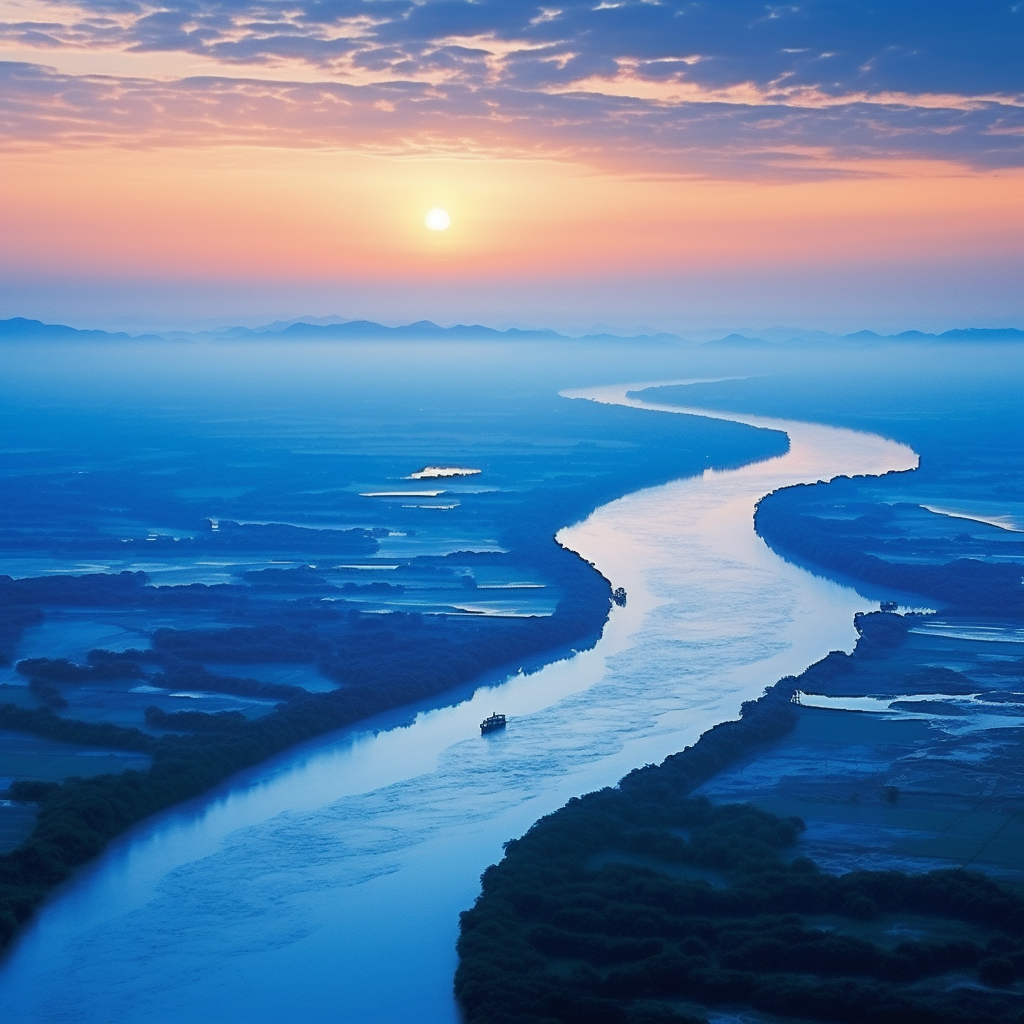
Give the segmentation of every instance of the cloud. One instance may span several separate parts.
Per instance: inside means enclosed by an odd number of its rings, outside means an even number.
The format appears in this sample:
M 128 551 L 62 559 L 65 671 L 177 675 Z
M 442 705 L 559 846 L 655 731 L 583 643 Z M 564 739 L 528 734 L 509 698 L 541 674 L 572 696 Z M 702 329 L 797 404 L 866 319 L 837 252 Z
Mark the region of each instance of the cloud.
M 709 87 L 682 75 L 655 78 L 644 76 L 644 68 L 633 62 L 621 61 L 617 75 L 607 77 L 595 76 L 545 89 L 554 94 L 581 92 L 648 100 L 667 105 L 680 105 L 698 103 L 719 103 L 748 106 L 774 106 L 819 109 L 830 107 L 849 107 L 856 104 L 955 111 L 979 110 L 988 107 L 1024 107 L 1024 95 L 974 95 L 897 92 L 893 91 L 840 93 L 828 92 L 818 86 L 794 85 L 781 81 L 762 86 L 750 80 L 717 87 Z
M 1024 140 L 1017 130 L 1024 118 L 994 117 L 989 109 L 882 108 L 865 104 L 820 109 L 704 102 L 669 106 L 626 97 L 574 93 L 562 95 L 460 85 L 434 86 L 410 81 L 363 85 L 210 77 L 160 81 L 138 78 L 63 74 L 34 64 L 0 64 L 4 132 L 10 145 L 89 145 L 158 146 L 235 144 L 336 148 L 400 155 L 438 154 L 569 159 L 632 170 L 705 175 L 787 177 L 851 172 L 850 162 L 919 158 L 956 161 L 968 150 L 979 167 L 1019 165 Z
M 183 140 L 223 145 L 241 141 L 290 146 L 345 146 L 384 152 L 459 151 L 564 156 L 687 173 L 823 173 L 842 160 L 948 159 L 977 168 L 1021 164 L 1024 99 L 1018 54 L 1024 51 L 1024 11 L 1003 3 L 897 2 L 881 5 L 835 0 L 790 4 L 632 0 L 541 4 L 516 0 L 293 0 L 286 4 L 254 0 L 109 0 L 50 3 L 43 0 L 6 0 L 17 15 L 0 25 L 0 37 L 22 60 L 7 67 L 4 94 L 6 135 L 14 144 L 178 144 Z M 74 59 L 107 55 L 113 67 L 131 58 L 158 67 L 201 65 L 212 75 L 77 75 L 68 73 Z

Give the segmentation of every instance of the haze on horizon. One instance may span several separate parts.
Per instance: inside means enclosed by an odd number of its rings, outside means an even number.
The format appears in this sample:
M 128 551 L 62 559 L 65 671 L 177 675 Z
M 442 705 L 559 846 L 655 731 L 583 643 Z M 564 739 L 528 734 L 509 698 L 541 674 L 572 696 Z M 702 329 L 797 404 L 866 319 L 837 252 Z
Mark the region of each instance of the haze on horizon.
M 1007 3 L 804 4 L 639 2 L 557 4 L 383 0 L 274 5 L 248 0 L 169 0 L 158 9 L 143 0 L 4 0 L 0 49 L 4 143 L 0 221 L 5 238 L 0 314 L 117 330 L 192 328 L 336 314 L 388 322 L 419 320 L 531 326 L 582 333 L 599 324 L 618 333 L 788 325 L 836 331 L 1024 326 L 1024 89 L 1021 72 L 1024 7 Z M 451 213 L 449 231 L 425 230 L 424 214 L 435 206 Z

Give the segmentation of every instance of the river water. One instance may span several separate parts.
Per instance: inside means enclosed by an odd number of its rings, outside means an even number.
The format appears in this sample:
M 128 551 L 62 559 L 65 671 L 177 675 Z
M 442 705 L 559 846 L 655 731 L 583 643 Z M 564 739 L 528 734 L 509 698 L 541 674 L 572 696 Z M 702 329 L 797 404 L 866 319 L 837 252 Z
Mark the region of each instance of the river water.
M 6 1022 L 79 1022 L 93 1024 L 452 1024 L 459 1018 L 451 993 L 458 912 L 474 902 L 481 870 L 501 857 L 501 844 L 577 794 L 615 783 L 626 771 L 679 750 L 783 675 L 797 673 L 832 649 L 853 649 L 853 613 L 873 606 L 857 593 L 787 563 L 771 552 L 752 530 L 752 507 L 761 496 L 785 484 L 914 468 L 918 458 L 909 448 L 877 436 L 819 425 L 720 413 L 700 414 L 786 431 L 791 449 L 781 457 L 640 491 L 604 506 L 558 536 L 629 593 L 627 607 L 614 608 L 601 640 L 593 649 L 478 691 L 458 706 L 382 718 L 370 728 L 333 734 L 234 781 L 231 787 L 154 819 L 112 847 L 96 866 L 45 908 L 0 972 L 0 1016 Z M 626 397 L 635 385 L 565 391 L 566 397 L 680 412 Z M 511 717 L 507 730 L 481 738 L 477 723 L 495 709 Z

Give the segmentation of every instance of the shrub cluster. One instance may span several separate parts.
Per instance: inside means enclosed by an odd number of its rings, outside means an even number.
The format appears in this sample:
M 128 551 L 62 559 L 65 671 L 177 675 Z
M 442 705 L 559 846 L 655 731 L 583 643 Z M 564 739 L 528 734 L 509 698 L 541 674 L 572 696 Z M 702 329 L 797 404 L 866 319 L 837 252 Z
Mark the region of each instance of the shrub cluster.
M 45 658 L 21 663 L 24 673 L 38 680 L 40 695 L 53 701 L 60 696 L 51 679 L 74 685 L 100 678 L 134 678 L 141 661 L 156 661 L 165 670 L 151 678 L 158 685 L 243 694 L 285 701 L 274 712 L 249 722 L 237 714 L 168 713 L 152 707 L 145 715 L 149 725 L 192 734 L 155 737 L 139 730 L 60 717 L 49 708 L 29 709 L 0 704 L 0 727 L 31 733 L 59 741 L 147 753 L 154 759 L 150 770 L 67 780 L 64 784 L 37 790 L 16 782 L 10 794 L 16 799 L 39 799 L 37 828 L 21 847 L 0 857 L 0 947 L 7 943 L 50 890 L 99 853 L 111 839 L 149 815 L 200 794 L 231 776 L 299 743 L 390 709 L 420 701 L 468 682 L 487 671 L 520 664 L 539 653 L 570 644 L 581 647 L 596 641 L 609 610 L 611 590 L 607 581 L 583 561 L 549 541 L 544 570 L 563 587 L 566 595 L 552 616 L 516 620 L 395 614 L 328 613 L 321 622 L 304 611 L 292 623 L 284 613 L 275 624 L 211 630 L 157 630 L 152 651 L 92 652 L 87 666 Z M 217 675 L 189 661 L 309 661 L 321 659 L 321 669 L 343 684 L 337 691 L 312 694 L 298 688 Z M 106 581 L 78 583 L 99 601 L 128 589 L 143 589 L 144 580 L 127 573 Z
M 587 795 L 541 821 L 521 839 L 508 844 L 504 861 L 484 872 L 482 893 L 473 909 L 462 915 L 456 993 L 468 1024 L 566 1024 L 593 1020 L 629 1024 L 641 1019 L 694 1020 L 694 1007 L 747 1009 L 825 1024 L 1017 1024 L 1024 1003 L 1020 993 L 1005 987 L 1024 975 L 1024 900 L 978 873 L 957 870 L 911 875 L 895 871 L 828 875 L 804 858 L 787 863 L 778 855 L 802 829 L 800 821 L 779 819 L 748 805 L 712 806 L 704 799 L 658 798 L 617 788 Z M 943 920 L 976 925 L 976 940 L 927 938 L 890 944 L 853 935 L 863 923 L 884 915 L 932 915 L 941 936 Z
M 906 555 L 909 540 L 880 516 L 892 513 L 888 506 L 863 506 L 861 515 L 849 521 L 814 515 L 813 502 L 824 500 L 823 488 L 827 486 L 830 494 L 841 494 L 851 486 L 849 481 L 834 481 L 829 484 L 803 484 L 779 489 L 759 501 L 755 516 L 755 529 L 770 545 L 832 571 L 880 585 L 929 597 L 956 611 L 967 614 L 993 614 L 1024 619 L 1024 596 L 1020 587 L 1020 563 L 958 557 L 958 544 L 954 539 L 943 545 L 932 537 L 927 540 L 929 557 L 937 563 L 890 561 L 876 553 L 891 546 L 895 555 Z
M 718 806 L 688 796 L 695 787 L 738 758 L 792 728 L 796 713 L 790 701 L 795 690 L 848 672 L 849 656 L 832 654 L 799 677 L 782 680 L 759 700 L 744 704 L 741 720 L 718 725 L 681 753 L 628 774 L 617 786 L 578 798 L 535 824 L 524 837 L 506 844 L 504 859 L 482 875 L 482 892 L 473 909 L 462 915 L 455 989 L 468 1024 L 697 1024 L 711 1008 L 723 1006 L 830 1024 L 1019 1024 L 1024 1006 L 1020 992 L 1005 987 L 1024 977 L 1024 899 L 980 874 L 959 870 L 912 875 L 896 871 L 828 875 L 804 857 L 788 861 L 780 855 L 804 829 L 799 819 L 781 819 L 748 805 Z M 863 937 L 865 923 L 908 913 L 935 918 L 934 935 L 942 936 L 944 921 L 969 922 L 978 938 L 925 938 L 891 944 Z M 893 643 L 901 628 L 899 617 L 877 612 L 858 621 L 864 649 Z

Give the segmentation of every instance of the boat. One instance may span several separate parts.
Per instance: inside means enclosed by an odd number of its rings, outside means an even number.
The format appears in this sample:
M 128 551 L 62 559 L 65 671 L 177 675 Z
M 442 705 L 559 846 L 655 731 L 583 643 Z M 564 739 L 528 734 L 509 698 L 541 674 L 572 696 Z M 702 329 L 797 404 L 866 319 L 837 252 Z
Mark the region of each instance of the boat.
M 507 723 L 505 714 L 492 713 L 492 715 L 486 718 L 481 722 L 480 727 L 481 733 L 485 734 L 505 728 Z

